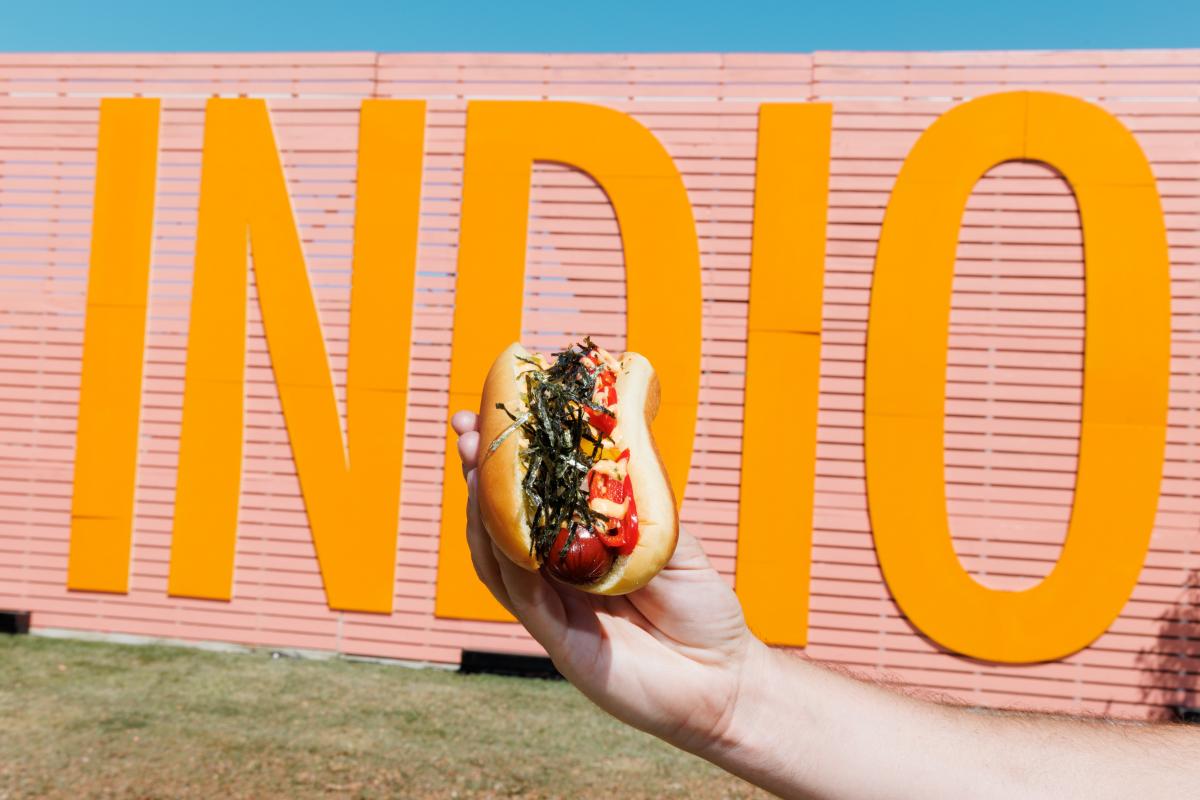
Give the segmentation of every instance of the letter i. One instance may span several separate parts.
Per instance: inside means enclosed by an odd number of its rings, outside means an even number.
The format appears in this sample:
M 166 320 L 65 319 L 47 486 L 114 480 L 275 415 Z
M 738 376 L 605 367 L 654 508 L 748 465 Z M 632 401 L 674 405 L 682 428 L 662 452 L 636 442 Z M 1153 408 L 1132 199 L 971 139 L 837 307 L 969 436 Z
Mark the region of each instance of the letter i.
M 771 644 L 805 646 L 807 635 L 823 292 L 832 108 L 829 104 L 764 104 L 760 111 L 753 224 L 744 419 L 735 583 L 750 627 Z
M 128 592 L 150 263 L 152 246 L 160 108 L 158 99 L 124 98 L 101 100 L 91 248 L 83 342 L 67 585 L 69 589 L 123 593 Z

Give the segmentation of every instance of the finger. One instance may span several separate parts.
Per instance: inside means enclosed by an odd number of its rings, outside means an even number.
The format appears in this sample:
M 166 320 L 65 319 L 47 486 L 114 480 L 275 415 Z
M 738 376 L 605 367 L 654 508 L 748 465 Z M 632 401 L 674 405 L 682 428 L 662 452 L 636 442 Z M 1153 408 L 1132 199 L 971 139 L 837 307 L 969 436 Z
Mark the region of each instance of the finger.
M 467 517 L 467 540 L 473 566 L 479 578 L 503 607 L 513 614 L 513 608 L 501 576 L 497 557 L 504 558 L 494 550 L 494 545 L 483 524 L 480 516 L 477 486 L 477 473 L 471 471 L 467 476 L 468 494 Z
M 460 435 L 457 441 L 457 449 L 461 462 L 464 477 L 477 466 L 478 460 L 479 440 L 480 442 L 478 431 L 468 430 Z
M 576 628 L 584 628 L 596 622 L 596 610 L 592 602 L 592 597 L 586 593 L 547 578 L 547 584 L 558 594 L 564 610 L 569 627 Z
M 477 415 L 470 411 L 464 410 L 460 410 L 453 415 L 451 419 L 451 426 L 460 436 L 468 431 L 478 430 L 478 419 Z
M 512 612 L 531 634 L 546 650 L 553 659 L 560 653 L 567 630 L 567 618 L 562 599 L 550 584 L 538 573 L 528 571 L 514 564 L 506 558 L 501 557 L 498 561 L 502 580 L 512 604 Z
M 506 585 L 503 579 L 503 565 L 511 565 L 511 561 L 488 536 L 487 549 L 490 554 L 490 563 L 494 568 L 494 580 L 497 588 L 493 590 L 494 594 L 508 612 L 520 621 L 520 617 L 515 608 Z
M 589 594 L 548 578 L 544 581 L 559 597 L 564 611 L 565 629 L 559 637 L 555 651 L 546 645 L 547 651 L 562 674 L 573 683 L 581 686 L 588 682 L 588 675 L 599 666 L 598 661 L 600 650 L 611 643 L 612 633 L 611 628 L 598 612 L 598 596 Z

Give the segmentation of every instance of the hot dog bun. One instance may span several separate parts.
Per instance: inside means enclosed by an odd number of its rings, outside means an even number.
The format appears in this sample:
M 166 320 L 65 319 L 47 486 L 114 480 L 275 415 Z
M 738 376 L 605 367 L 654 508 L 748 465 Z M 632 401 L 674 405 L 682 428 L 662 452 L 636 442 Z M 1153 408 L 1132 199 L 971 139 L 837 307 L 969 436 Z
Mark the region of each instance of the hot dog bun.
M 628 352 L 620 359 L 616 385 L 618 398 L 616 427 L 611 434 L 617 448 L 630 450 L 628 469 L 639 518 L 639 538 L 632 553 L 616 557 L 610 572 L 591 584 L 570 584 L 592 594 L 621 595 L 639 589 L 663 568 L 675 550 L 678 533 L 676 501 L 649 427 L 658 410 L 660 389 L 656 373 L 646 357 Z M 525 439 L 519 430 L 506 438 L 490 454 L 487 447 L 513 423 L 509 416 L 495 406 L 500 403 L 516 415 L 526 412 L 523 373 L 535 367 L 520 359 L 533 356 L 517 342 L 503 351 L 490 368 L 483 390 L 479 418 L 482 455 L 478 476 L 479 500 L 483 521 L 496 546 L 514 563 L 533 572 L 541 567 L 539 556 L 533 551 L 528 519 L 529 511 L 522 484 L 525 470 L 520 455 Z

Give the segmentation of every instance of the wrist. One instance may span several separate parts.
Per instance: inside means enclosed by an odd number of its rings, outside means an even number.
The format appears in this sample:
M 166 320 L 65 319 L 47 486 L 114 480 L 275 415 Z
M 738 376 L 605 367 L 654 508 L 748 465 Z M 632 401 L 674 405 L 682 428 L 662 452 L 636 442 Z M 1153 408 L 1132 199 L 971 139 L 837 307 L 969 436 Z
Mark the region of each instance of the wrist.
M 773 649 L 756 640 L 747 652 L 738 694 L 725 724 L 697 755 L 754 784 L 780 796 L 807 796 L 804 791 L 812 777 L 808 773 L 820 747 L 819 731 L 827 729 L 815 720 L 821 714 L 813 705 L 821 690 L 812 684 L 819 683 L 819 671 L 802 659 L 785 652 Z
M 758 733 L 769 727 L 768 718 L 771 690 L 776 678 L 778 654 L 755 637 L 749 637 L 749 641 L 738 666 L 734 695 L 724 714 L 702 740 L 696 754 L 708 760 L 721 764 L 754 748 Z

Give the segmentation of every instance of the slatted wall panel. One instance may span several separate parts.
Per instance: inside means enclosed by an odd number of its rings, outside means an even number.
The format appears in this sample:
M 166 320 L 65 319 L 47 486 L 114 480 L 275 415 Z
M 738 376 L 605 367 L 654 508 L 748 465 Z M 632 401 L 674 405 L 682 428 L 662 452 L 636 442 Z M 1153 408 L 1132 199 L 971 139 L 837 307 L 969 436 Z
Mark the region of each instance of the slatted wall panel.
M 1200 52 L 742 55 L 597 55 L 361 54 L 0 56 L 0 604 L 34 609 L 38 626 L 306 648 L 453 663 L 463 647 L 535 652 L 536 647 L 512 625 L 435 619 L 432 613 L 466 100 L 473 98 L 570 99 L 604 104 L 631 113 L 659 137 L 682 171 L 700 235 L 703 292 L 702 401 L 683 517 L 728 577 L 734 568 L 756 116 L 760 101 L 817 99 L 835 103 L 835 121 L 827 259 L 810 655 L 982 703 L 1145 715 L 1179 701 L 1196 680 L 1187 576 L 1200 565 L 1192 550 L 1200 509 L 1196 467 L 1196 288 L 1200 217 Z M 911 629 L 887 594 L 872 548 L 863 487 L 861 412 L 866 309 L 876 240 L 890 187 L 909 146 L 937 115 L 963 99 L 1011 87 L 1048 89 L 1096 99 L 1123 119 L 1146 149 L 1158 178 L 1170 227 L 1174 321 L 1171 427 L 1167 468 L 1153 548 L 1134 598 L 1109 633 L 1087 650 L 1055 664 L 999 668 L 948 655 Z M 225 604 L 165 597 L 205 98 L 215 95 L 268 97 L 339 391 L 344 384 L 358 105 L 367 96 L 425 99 L 428 114 L 395 611 L 390 617 L 327 610 L 252 290 L 244 485 L 233 602 Z M 1082 353 L 1082 249 L 1073 197 L 1058 176 L 1037 165 L 1003 165 L 980 181 L 964 219 L 954 286 L 946 435 L 949 512 L 959 558 L 978 580 L 1001 589 L 1026 587 L 1049 572 L 1066 532 L 1077 452 Z M 64 591 L 77 391 L 99 97 L 133 94 L 165 98 L 132 585 L 128 597 Z M 618 351 L 624 346 L 623 271 L 616 221 L 599 187 L 573 169 L 539 164 L 534 174 L 523 324 L 525 340 L 546 349 L 589 331 Z

